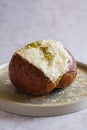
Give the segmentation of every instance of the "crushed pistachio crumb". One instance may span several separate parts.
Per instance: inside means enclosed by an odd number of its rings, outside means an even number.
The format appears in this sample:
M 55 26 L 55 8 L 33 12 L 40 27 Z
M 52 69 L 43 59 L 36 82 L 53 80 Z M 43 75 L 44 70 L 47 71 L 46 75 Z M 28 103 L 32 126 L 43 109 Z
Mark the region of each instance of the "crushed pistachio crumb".
M 32 47 L 35 48 L 39 47 L 41 45 L 41 41 L 36 41 L 38 42 L 34 42 L 30 44 L 28 44 L 24 47 L 27 49 Z
M 54 56 L 51 52 L 48 51 L 48 46 L 42 46 L 44 47 L 40 47 L 40 49 L 43 53 L 46 60 L 51 61 L 53 60 Z
M 25 47 L 25 49 L 34 48 L 38 48 L 39 46 L 39 49 L 43 52 L 44 56 L 45 59 L 49 61 L 52 61 L 54 57 L 54 55 L 50 52 L 49 52 L 48 48 L 49 50 L 49 46 L 41 46 L 41 42 L 43 41 L 39 40 L 41 41 L 34 42 L 30 44 L 27 44 Z

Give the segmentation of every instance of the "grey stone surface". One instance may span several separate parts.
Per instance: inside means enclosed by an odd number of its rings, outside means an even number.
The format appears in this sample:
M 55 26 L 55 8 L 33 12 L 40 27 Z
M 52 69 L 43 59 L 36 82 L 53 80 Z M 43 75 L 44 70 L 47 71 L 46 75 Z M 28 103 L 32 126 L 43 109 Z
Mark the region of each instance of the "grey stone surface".
M 14 51 L 19 48 L 24 46 L 26 43 L 34 41 L 41 39 L 55 39 L 61 41 L 64 45 L 64 46 L 70 50 L 76 59 L 81 61 L 87 63 L 87 0 L 0 0 L 0 64 L 9 61 Z M 25 117 L 14 115 L 1 111 L 0 112 L 0 130 L 39 130 L 43 129 L 50 130 L 54 130 L 52 129 L 59 130 L 57 129 L 63 130 L 67 129 L 68 130 L 78 130 L 76 129 L 83 130 L 87 130 L 87 109 L 80 112 L 75 113 L 67 115 L 57 117 L 41 118 Z

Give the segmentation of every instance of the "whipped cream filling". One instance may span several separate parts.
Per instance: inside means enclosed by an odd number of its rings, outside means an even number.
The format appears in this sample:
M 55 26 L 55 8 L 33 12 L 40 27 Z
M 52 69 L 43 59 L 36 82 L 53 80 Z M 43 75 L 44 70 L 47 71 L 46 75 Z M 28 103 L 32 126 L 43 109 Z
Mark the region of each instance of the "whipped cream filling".
M 43 72 L 45 76 L 49 78 L 50 80 L 54 81 L 54 82 L 58 80 L 59 82 L 58 78 L 62 77 L 67 71 L 69 66 L 69 63 L 72 62 L 71 56 L 68 53 L 60 42 L 53 40 L 42 40 L 40 41 L 34 42 L 25 46 L 25 47 L 17 51 L 16 53 L 20 55 L 21 57 L 25 59 L 30 63 L 31 63 Z

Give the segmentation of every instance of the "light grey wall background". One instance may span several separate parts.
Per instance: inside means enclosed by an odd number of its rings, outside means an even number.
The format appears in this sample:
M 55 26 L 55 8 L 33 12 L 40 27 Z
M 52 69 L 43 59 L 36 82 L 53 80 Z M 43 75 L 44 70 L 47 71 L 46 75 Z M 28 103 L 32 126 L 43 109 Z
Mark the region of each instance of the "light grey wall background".
M 87 0 L 0 0 L 0 64 L 10 60 L 11 57 L 14 51 L 19 48 L 24 46 L 26 43 L 37 40 L 42 39 L 54 39 L 59 40 L 70 50 L 77 60 L 84 61 L 87 63 Z

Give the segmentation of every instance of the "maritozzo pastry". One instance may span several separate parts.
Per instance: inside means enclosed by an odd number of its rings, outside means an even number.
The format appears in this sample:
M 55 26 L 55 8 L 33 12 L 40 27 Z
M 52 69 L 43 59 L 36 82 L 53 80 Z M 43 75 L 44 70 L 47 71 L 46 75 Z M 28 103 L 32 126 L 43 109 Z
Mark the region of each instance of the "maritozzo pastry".
M 10 62 L 9 67 L 9 76 L 12 83 L 19 91 L 28 95 L 30 94 L 38 96 L 41 95 L 47 94 L 49 93 L 56 88 L 56 89 L 61 88 L 63 88 L 69 86 L 74 80 L 76 76 L 77 72 L 77 65 L 75 60 L 71 53 L 65 48 L 63 46 L 60 42 L 53 40 L 40 40 L 26 45 L 22 48 L 16 51 L 13 55 Z

